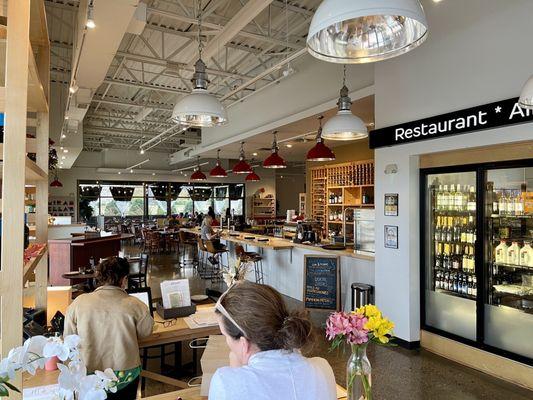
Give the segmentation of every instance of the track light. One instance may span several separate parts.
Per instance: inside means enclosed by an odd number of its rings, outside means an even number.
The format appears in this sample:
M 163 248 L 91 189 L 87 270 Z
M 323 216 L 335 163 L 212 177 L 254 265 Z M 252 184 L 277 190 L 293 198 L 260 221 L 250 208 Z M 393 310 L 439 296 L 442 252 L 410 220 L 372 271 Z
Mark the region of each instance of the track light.
M 74 81 L 69 88 L 69 90 L 70 94 L 74 94 L 78 91 L 79 87 L 78 86 Z

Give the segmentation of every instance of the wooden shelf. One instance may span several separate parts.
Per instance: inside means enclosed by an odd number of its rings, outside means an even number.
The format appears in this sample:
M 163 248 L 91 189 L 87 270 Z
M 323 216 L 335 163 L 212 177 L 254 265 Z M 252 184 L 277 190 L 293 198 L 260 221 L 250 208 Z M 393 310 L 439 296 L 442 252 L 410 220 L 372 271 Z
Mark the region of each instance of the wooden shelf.
M 23 281 L 23 285 L 25 285 L 31 277 L 40 261 L 47 251 L 47 246 L 45 246 L 36 257 L 30 259 L 29 261 L 24 264 Z
M 26 170 L 25 177 L 26 182 L 33 182 L 48 179 L 48 174 L 39 167 L 37 165 L 35 162 L 27 158 L 26 158 L 25 162 L 26 166 Z M 4 162 L 0 161 L 0 174 L 2 173 L 3 167 L 3 163 Z M 0 178 L 1 181 L 1 175 Z

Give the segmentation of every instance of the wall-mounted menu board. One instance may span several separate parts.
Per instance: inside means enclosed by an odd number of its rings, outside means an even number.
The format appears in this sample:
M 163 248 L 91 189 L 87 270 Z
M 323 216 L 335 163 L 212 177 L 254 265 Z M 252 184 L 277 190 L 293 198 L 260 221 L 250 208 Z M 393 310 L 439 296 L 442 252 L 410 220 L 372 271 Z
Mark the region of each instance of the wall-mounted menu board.
M 318 309 L 335 311 L 340 309 L 340 258 L 336 256 L 320 255 L 304 255 L 304 304 L 306 308 L 313 309 Z

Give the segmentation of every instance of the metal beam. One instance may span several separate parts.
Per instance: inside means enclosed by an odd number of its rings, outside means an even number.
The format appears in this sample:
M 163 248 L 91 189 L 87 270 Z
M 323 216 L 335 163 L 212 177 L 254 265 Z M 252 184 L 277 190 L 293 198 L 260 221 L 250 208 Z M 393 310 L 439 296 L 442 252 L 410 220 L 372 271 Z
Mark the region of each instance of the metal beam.
M 272 37 L 259 34 L 247 31 L 242 30 L 236 34 L 238 36 L 261 41 L 276 45 L 283 46 L 283 47 L 288 46 L 286 42 Z M 189 17 L 178 14 L 172 12 L 160 10 L 152 8 L 148 8 L 149 13 L 165 17 L 187 23 L 189 24 L 198 25 L 198 20 L 194 18 Z M 211 29 L 218 30 L 222 30 L 224 27 L 220 25 L 204 21 L 203 21 L 201 26 Z M 298 50 L 304 48 L 303 44 L 298 44 L 289 42 L 288 47 Z
M 182 94 L 187 94 L 191 92 L 186 89 L 176 88 L 178 87 L 167 86 L 154 84 L 150 84 L 128 80 L 117 78 L 114 79 L 110 78 L 106 78 L 102 83 L 112 84 L 131 87 L 140 88 L 159 91 L 171 93 Z
M 100 102 L 106 104 L 112 104 L 126 106 L 146 107 L 150 107 L 156 110 L 171 111 L 173 110 L 173 105 L 168 105 L 156 103 L 151 103 L 140 104 L 129 101 L 125 99 L 109 98 L 103 98 L 99 96 L 95 96 L 90 102 L 96 103 Z

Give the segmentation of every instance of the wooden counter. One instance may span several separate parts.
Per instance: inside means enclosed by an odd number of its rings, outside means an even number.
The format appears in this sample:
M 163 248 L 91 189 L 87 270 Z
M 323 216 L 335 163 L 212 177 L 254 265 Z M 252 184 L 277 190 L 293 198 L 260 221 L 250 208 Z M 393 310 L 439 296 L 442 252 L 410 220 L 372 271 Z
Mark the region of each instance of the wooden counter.
M 227 230 L 223 230 L 220 238 L 223 240 L 240 244 L 275 250 L 280 250 L 297 248 L 301 248 L 306 250 L 315 251 L 327 254 L 342 256 L 371 261 L 374 261 L 374 256 L 359 254 L 354 253 L 352 249 L 340 250 L 330 250 L 324 249 L 320 246 L 311 245 L 307 244 L 295 243 L 290 240 L 276 237 L 261 235 L 256 235 L 248 233 L 238 232 L 238 236 L 234 236 L 227 233 Z M 200 234 L 200 230 L 196 228 L 181 228 L 182 231 L 199 236 Z M 268 239 L 268 242 L 261 242 L 256 239 Z M 244 237 L 253 237 L 253 239 L 244 239 Z
M 91 255 L 97 261 L 102 258 L 118 255 L 121 247 L 121 240 L 131 239 L 132 234 L 110 234 L 108 235 L 86 236 L 61 239 L 53 239 L 48 241 L 50 264 L 49 271 L 50 269 L 49 280 L 51 285 L 58 286 L 70 285 L 71 281 L 62 277 L 63 274 L 73 271 L 77 271 L 80 268 L 89 267 Z

